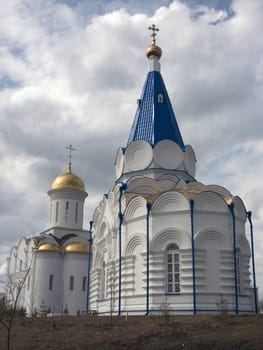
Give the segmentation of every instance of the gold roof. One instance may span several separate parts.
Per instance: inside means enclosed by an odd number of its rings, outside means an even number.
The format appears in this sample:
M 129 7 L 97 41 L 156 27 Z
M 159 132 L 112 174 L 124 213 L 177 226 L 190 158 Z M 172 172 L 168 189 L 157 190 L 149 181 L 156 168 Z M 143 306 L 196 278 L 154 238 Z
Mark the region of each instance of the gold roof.
M 57 177 L 52 184 L 52 189 L 68 189 L 66 188 L 77 189 L 83 191 L 85 191 L 85 185 L 81 178 L 74 174 L 71 170 L 71 164 L 69 161 L 68 166 L 66 173 L 63 174 Z
M 156 56 L 160 58 L 162 55 L 162 51 L 160 47 L 154 44 L 153 44 L 147 48 L 146 53 L 146 55 L 149 59 L 150 56 Z
M 66 252 L 77 253 L 88 253 L 89 251 L 89 247 L 86 243 L 78 242 L 73 242 L 75 243 L 71 243 L 66 246 L 65 249 Z
M 38 248 L 38 251 L 59 251 L 59 247 L 52 243 L 42 243 L 44 244 L 40 244 Z

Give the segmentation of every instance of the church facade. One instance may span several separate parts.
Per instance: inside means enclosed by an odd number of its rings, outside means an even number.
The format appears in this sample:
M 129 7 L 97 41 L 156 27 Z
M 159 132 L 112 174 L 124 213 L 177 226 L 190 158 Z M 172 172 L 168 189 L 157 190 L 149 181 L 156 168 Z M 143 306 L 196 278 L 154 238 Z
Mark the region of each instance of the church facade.
M 94 226 L 94 235 L 92 251 L 93 258 L 89 296 L 90 308 L 100 313 L 113 313 L 155 314 L 165 307 L 167 311 L 184 313 L 217 312 L 223 307 L 232 312 L 252 312 L 256 310 L 256 287 L 251 287 L 250 270 L 251 249 L 246 234 L 246 225 L 248 214 L 242 200 L 236 196 L 232 196 L 228 190 L 218 185 L 204 185 L 195 179 L 196 156 L 192 147 L 184 144 L 160 70 L 160 58 L 163 52 L 155 43 L 156 29 L 153 25 L 152 44 L 146 51 L 149 69 L 137 109 L 126 147 L 119 147 L 116 157 L 116 182 L 112 190 L 103 199 L 95 211 L 93 218 Z
M 50 213 L 50 228 L 31 238 L 22 237 L 18 244 L 12 248 L 8 260 L 8 277 L 7 300 L 12 303 L 19 291 L 18 306 L 25 308 L 28 315 L 59 314 L 70 314 L 75 315 L 86 309 L 87 300 L 89 251 L 89 232 L 83 229 L 83 214 L 84 202 L 87 195 L 83 181 L 71 171 L 71 158 L 70 156 L 67 171 L 62 175 L 57 177 L 48 193 L 51 202 Z
M 227 189 L 217 185 L 205 185 L 195 180 L 196 157 L 191 145 L 185 145 L 161 74 L 160 63 L 162 51 L 155 43 L 156 27 L 152 26 L 152 43 L 146 52 L 149 69 L 126 146 L 117 150 L 115 165 L 116 181 L 112 189 L 103 198 L 94 213 L 90 232 L 83 230 L 83 204 L 87 195 L 82 180 L 71 172 L 71 161 L 66 173 L 55 180 L 49 193 L 51 201 L 51 228 L 35 237 L 21 240 L 18 246 L 12 249 L 9 260 L 9 276 L 15 280 L 19 277 L 18 261 L 33 261 L 20 298 L 22 305 L 30 305 L 31 310 L 41 307 L 43 300 L 52 313 L 61 313 L 66 307 L 69 314 L 87 310 L 102 314 L 159 314 L 164 309 L 172 313 L 197 313 L 220 312 L 223 308 L 235 313 L 257 312 L 257 300 L 253 248 L 253 228 L 251 220 L 251 213 L 247 211 L 241 198 L 232 195 Z M 69 175 L 75 179 L 68 180 Z M 249 233 L 251 240 L 246 237 Z

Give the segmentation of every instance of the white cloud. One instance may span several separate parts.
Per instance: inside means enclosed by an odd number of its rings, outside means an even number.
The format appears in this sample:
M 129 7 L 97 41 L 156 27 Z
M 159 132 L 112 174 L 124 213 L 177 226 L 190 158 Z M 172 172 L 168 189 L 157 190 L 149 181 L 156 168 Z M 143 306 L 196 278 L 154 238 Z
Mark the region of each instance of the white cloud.
M 117 147 L 125 146 L 136 107 L 136 100 L 140 94 L 147 71 L 145 49 L 150 42 L 147 26 L 156 22 L 160 29 L 157 40 L 163 50 L 162 71 L 185 142 L 193 145 L 197 155 L 198 180 L 208 183 L 217 183 L 226 187 L 234 194 L 241 196 L 248 208 L 253 211 L 259 286 L 263 290 L 263 245 L 260 233 L 263 227 L 262 190 L 260 175 L 263 171 L 262 145 L 263 59 L 263 46 L 261 38 L 263 30 L 263 1 L 233 1 L 234 16 L 228 18 L 228 12 L 205 7 L 193 8 L 177 1 L 171 2 L 155 1 L 150 10 L 136 2 L 136 10 L 131 11 L 130 6 L 125 7 L 125 2 L 111 2 L 101 15 L 90 2 L 90 10 L 83 0 L 74 7 L 58 1 L 46 1 L 12 0 L 1 4 L 0 33 L 0 116 L 1 195 L 0 199 L 2 236 L 5 247 L 14 244 L 21 235 L 30 235 L 40 231 L 48 225 L 49 200 L 46 193 L 55 177 L 64 171 L 66 160 L 65 145 L 71 143 L 77 148 L 73 160 L 73 170 L 85 180 L 89 194 L 87 204 L 85 222 L 89 222 L 96 202 L 112 187 L 114 180 L 114 160 Z M 0 248 L 0 262 L 4 260 L 8 250 Z M 97 2 L 100 12 L 103 3 Z

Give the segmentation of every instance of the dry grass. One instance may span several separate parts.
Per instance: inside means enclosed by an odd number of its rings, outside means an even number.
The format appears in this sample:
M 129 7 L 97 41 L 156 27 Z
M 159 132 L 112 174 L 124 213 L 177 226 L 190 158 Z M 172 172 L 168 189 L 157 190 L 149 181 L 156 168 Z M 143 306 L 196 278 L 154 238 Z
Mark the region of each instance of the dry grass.
M 17 319 L 13 329 L 11 350 L 44 350 L 59 349 L 82 350 L 86 349 L 99 350 L 127 349 L 136 350 L 162 350 L 166 349 L 203 350 L 248 350 L 263 350 L 263 315 L 253 316 L 216 316 L 198 315 L 194 316 L 145 317 L 129 317 L 127 321 L 122 317 L 114 317 L 111 325 L 110 317 L 87 316 L 83 317 L 73 317 L 35 318 Z M 6 334 L 4 329 L 0 326 L 0 350 L 6 349 L 5 341 Z

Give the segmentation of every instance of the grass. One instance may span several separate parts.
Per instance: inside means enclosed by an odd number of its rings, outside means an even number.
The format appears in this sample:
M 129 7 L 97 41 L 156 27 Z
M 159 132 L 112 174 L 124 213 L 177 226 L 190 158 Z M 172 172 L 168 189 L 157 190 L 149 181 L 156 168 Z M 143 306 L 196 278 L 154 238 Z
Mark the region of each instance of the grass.
M 126 322 L 125 317 L 114 317 L 111 325 L 110 317 L 97 316 L 25 318 L 16 319 L 11 339 L 11 350 L 50 350 L 55 349 L 82 350 L 86 349 L 99 350 L 127 349 L 134 350 L 163 350 L 167 349 L 200 350 L 261 350 L 263 346 L 263 315 L 238 316 L 220 315 L 216 316 L 198 315 L 196 316 L 142 317 L 129 316 Z M 0 349 L 5 350 L 6 334 L 4 328 L 0 326 Z

